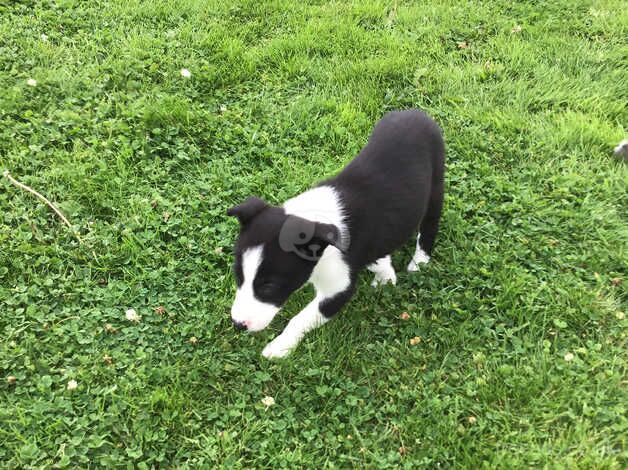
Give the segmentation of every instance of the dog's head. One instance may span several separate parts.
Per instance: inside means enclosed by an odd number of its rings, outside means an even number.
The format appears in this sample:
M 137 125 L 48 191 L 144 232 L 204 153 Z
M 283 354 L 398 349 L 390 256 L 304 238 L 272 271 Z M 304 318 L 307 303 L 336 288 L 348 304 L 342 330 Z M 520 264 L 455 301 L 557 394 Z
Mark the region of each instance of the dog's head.
M 237 287 L 236 296 L 231 309 L 232 321 L 237 328 L 258 331 L 264 329 L 271 321 L 290 295 L 308 280 L 316 264 L 327 247 L 332 245 L 340 249 L 341 241 L 340 233 L 336 225 L 313 221 L 287 214 L 283 208 L 270 205 L 257 197 L 250 197 L 243 203 L 228 210 L 228 215 L 236 217 L 240 223 L 240 232 L 234 248 L 235 259 L 234 270 Z

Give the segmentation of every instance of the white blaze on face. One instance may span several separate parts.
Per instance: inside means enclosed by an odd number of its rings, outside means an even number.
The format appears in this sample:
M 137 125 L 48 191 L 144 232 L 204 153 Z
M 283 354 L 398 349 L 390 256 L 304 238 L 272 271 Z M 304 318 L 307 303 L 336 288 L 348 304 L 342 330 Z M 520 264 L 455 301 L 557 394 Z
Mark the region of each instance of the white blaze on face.
M 245 324 L 248 331 L 259 331 L 268 326 L 276 314 L 280 309 L 272 304 L 262 302 L 255 297 L 253 289 L 253 282 L 256 276 L 258 268 L 261 264 L 263 255 L 263 246 L 259 245 L 245 250 L 242 255 L 243 284 L 237 289 L 235 299 L 231 309 L 231 314 L 233 321 Z

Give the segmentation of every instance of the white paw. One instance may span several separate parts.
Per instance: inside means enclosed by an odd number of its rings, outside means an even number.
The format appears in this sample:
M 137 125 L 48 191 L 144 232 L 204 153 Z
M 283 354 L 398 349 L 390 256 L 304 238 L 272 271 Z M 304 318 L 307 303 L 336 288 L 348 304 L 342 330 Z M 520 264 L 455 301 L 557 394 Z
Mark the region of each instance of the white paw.
M 430 261 L 430 257 L 426 253 L 421 250 L 417 251 L 407 267 L 407 271 L 412 272 L 419 271 L 419 264 L 426 264 Z
M 383 274 L 379 272 L 375 274 L 374 278 L 371 284 L 372 287 L 376 287 L 390 283 L 396 286 L 397 279 L 394 270 Z
M 293 341 L 280 335 L 268 344 L 265 347 L 262 352 L 262 355 L 268 359 L 278 358 L 282 358 L 289 354 L 291 351 L 297 344 Z

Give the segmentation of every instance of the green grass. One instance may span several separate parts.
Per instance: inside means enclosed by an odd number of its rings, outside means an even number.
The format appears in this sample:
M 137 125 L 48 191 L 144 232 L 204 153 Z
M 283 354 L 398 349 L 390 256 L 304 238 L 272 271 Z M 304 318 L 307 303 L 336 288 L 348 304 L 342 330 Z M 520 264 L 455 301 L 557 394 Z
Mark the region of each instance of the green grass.
M 338 2 L 312 1 L 227 2 L 215 0 L 125 1 L 0 1 L 0 166 L 57 203 L 86 241 L 82 246 L 43 203 L 0 179 L 0 465 L 13 468 L 61 466 L 214 467 L 406 468 L 467 467 L 627 468 L 626 318 L 627 166 L 612 157 L 612 147 L 626 136 L 628 89 L 628 10 L 622 0 L 513 2 L 393 1 Z M 392 257 L 400 276 L 397 288 L 370 289 L 370 274 L 363 275 L 356 296 L 335 321 L 308 336 L 286 362 L 263 361 L 261 349 L 307 301 L 310 290 L 294 297 L 268 331 L 253 336 L 233 330 L 228 312 L 234 292 L 230 250 L 238 225 L 225 210 L 253 193 L 277 204 L 343 167 L 365 143 L 373 124 L 389 109 L 423 107 L 444 127 L 448 148 L 447 192 L 442 227 L 432 263 L 415 276 L 403 272 L 414 243 Z M 124 320 L 130 306 L 143 317 L 137 325 Z M 259 401 L 268 394 L 277 402 L 268 409 Z M 65 389 L 69 379 L 79 382 L 75 391 Z M 191 79 L 180 77 L 180 68 L 190 69 Z

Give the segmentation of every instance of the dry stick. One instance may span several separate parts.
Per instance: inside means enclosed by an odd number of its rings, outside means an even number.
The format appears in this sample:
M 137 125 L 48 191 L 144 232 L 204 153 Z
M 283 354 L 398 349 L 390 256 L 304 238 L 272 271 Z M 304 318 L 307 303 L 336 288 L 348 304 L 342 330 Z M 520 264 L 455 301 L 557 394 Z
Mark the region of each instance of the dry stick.
M 20 188 L 36 196 L 52 209 L 61 219 L 68 227 L 80 244 L 84 243 L 78 233 L 73 229 L 71 224 L 68 220 L 54 204 L 41 194 L 35 190 L 13 178 L 8 170 L 4 170 L 3 176 L 7 178 L 11 183 Z M 97 258 L 96 253 L 92 250 L 92 254 L 96 260 Z

